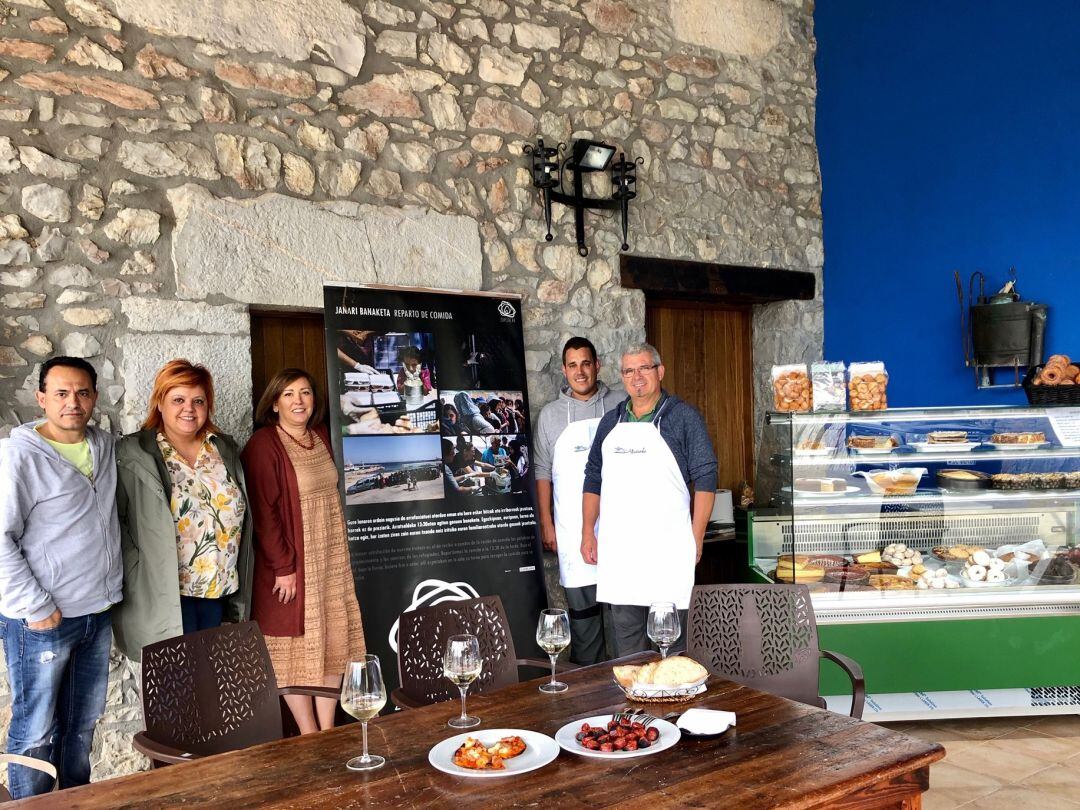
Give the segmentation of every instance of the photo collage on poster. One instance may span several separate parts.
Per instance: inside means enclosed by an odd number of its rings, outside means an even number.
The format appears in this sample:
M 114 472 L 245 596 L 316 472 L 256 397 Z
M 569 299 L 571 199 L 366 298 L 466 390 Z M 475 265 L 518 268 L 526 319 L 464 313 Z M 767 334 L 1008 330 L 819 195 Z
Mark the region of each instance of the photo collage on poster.
M 450 503 L 484 496 L 528 493 L 531 462 L 527 438 L 528 420 L 523 390 L 499 386 L 521 382 L 516 375 L 499 372 L 517 365 L 504 356 L 508 348 L 494 335 L 468 334 L 456 345 L 438 346 L 432 332 L 401 332 L 340 329 L 336 333 L 346 506 L 443 499 Z

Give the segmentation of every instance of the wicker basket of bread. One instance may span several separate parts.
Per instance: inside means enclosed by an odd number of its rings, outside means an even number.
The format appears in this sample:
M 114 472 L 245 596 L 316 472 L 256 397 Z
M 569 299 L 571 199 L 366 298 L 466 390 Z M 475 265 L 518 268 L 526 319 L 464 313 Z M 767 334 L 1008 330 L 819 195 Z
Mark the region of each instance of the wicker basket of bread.
M 1030 405 L 1080 405 L 1080 367 L 1073 362 L 1068 355 L 1052 355 L 1045 365 L 1031 367 L 1024 379 L 1022 384 Z
M 685 656 L 673 656 L 662 660 L 639 666 L 628 665 L 613 667 L 614 679 L 628 699 L 635 702 L 656 703 L 685 702 L 705 691 L 709 673 L 701 664 Z

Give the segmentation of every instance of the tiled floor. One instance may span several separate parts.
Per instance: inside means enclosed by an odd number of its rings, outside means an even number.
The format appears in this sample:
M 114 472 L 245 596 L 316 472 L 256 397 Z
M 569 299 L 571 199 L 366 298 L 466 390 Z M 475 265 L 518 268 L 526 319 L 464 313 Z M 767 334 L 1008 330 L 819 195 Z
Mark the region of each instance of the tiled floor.
M 1080 808 L 1080 715 L 1033 718 L 999 718 L 892 724 L 886 727 L 941 744 L 946 748 L 946 759 L 931 767 L 930 789 L 923 797 L 924 810 L 943 810 L 961 807 L 997 810 Z

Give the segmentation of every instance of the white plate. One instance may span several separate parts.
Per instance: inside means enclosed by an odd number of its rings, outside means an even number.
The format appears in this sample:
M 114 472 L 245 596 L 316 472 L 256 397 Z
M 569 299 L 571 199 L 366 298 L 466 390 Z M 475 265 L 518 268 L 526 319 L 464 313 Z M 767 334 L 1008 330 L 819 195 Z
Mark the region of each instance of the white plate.
M 979 445 L 979 442 L 932 443 L 930 442 L 909 442 L 906 444 L 918 452 L 925 453 L 931 453 L 944 451 L 969 452 Z
M 438 770 L 454 776 L 479 778 L 510 776 L 535 770 L 549 764 L 558 756 L 559 746 L 552 737 L 532 731 L 516 729 L 476 729 L 469 732 L 456 735 L 437 744 L 429 752 L 429 763 Z M 455 752 L 468 737 L 473 737 L 488 747 L 509 736 L 520 736 L 528 747 L 521 755 L 504 761 L 505 768 L 497 770 L 474 770 L 455 765 L 452 760 Z
M 858 487 L 848 486 L 844 491 L 824 492 L 819 492 L 796 490 L 794 492 L 797 497 L 818 498 L 824 498 L 838 496 L 842 496 L 860 491 Z M 793 491 L 790 486 L 784 486 L 781 490 L 789 493 Z
M 986 588 L 1005 587 L 1015 585 L 1019 580 L 1016 578 L 1007 578 L 1003 581 L 993 582 L 988 582 L 984 580 L 980 581 L 974 581 L 960 574 L 957 577 L 963 586 L 969 588 Z
M 566 751 L 583 756 L 613 760 L 626 759 L 650 755 L 673 747 L 681 737 L 681 730 L 670 722 L 660 719 L 653 720 L 649 725 L 658 729 L 660 736 L 649 748 L 632 751 L 622 751 L 604 752 L 584 748 L 576 739 L 576 734 L 580 731 L 583 724 L 587 723 L 592 726 L 605 726 L 614 717 L 613 713 L 579 719 L 569 722 L 556 732 L 555 741 Z
M 1008 451 L 1019 451 L 1031 449 L 1036 449 L 1048 446 L 1050 443 L 1048 440 L 1041 442 L 1020 444 L 1022 443 L 1011 443 L 1007 444 L 993 443 L 986 443 L 995 450 Z
M 887 455 L 893 453 L 898 447 L 882 448 L 873 447 L 869 448 L 853 447 L 848 444 L 847 449 L 851 452 L 861 455 Z
M 821 447 L 819 448 L 796 448 L 795 455 L 801 457 L 827 457 L 832 455 L 836 452 L 836 448 L 830 447 Z

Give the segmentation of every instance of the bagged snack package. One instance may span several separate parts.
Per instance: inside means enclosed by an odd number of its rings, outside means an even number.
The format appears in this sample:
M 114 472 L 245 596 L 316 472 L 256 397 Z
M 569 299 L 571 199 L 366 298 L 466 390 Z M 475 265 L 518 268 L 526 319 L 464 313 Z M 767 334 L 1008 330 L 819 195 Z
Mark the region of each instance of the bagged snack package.
M 878 361 L 872 362 L 851 363 L 848 369 L 848 387 L 850 407 L 851 411 L 859 411 L 882 410 L 887 408 L 887 393 L 888 375 L 883 362 Z
M 842 362 L 823 362 L 814 362 L 811 366 L 812 403 L 813 411 L 845 411 L 847 406 L 847 392 L 845 384 L 845 368 Z
M 774 407 L 775 411 L 792 412 L 805 412 L 811 409 L 811 389 L 806 364 L 791 364 L 772 367 L 771 378 L 774 395 Z

